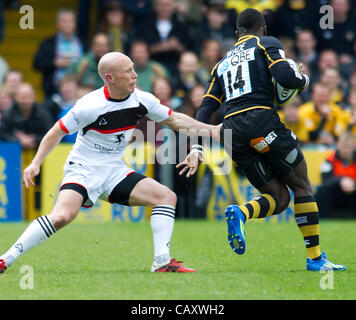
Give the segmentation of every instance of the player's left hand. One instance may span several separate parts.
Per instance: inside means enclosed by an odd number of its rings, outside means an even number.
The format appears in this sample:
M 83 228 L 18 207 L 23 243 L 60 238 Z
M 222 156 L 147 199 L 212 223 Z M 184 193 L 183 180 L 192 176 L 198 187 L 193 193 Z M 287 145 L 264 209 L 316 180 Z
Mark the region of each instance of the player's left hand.
M 34 186 L 35 184 L 33 180 L 33 178 L 39 174 L 40 170 L 40 168 L 36 165 L 32 163 L 24 170 L 23 177 L 23 183 L 24 183 L 26 188 L 27 188 L 31 185 Z
M 196 150 L 192 150 L 187 156 L 185 160 L 182 162 L 176 165 L 176 168 L 179 168 L 183 167 L 183 168 L 179 173 L 179 175 L 183 175 L 186 171 L 186 177 L 188 178 L 196 173 L 200 164 L 202 161 L 202 157 L 201 153 Z

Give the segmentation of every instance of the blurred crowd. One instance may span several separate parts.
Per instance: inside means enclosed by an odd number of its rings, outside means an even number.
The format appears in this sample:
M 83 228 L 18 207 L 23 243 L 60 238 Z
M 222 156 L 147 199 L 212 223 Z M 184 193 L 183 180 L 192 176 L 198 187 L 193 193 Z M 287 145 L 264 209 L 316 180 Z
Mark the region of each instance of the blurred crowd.
M 236 41 L 235 32 L 235 22 L 239 12 L 249 7 L 259 9 L 265 16 L 268 34 L 279 38 L 288 57 L 303 65 L 311 80 L 311 85 L 284 107 L 276 107 L 284 124 L 293 130 L 303 145 L 313 145 L 333 147 L 337 146 L 339 136 L 345 133 L 356 135 L 356 2 L 348 0 L 153 0 L 78 0 L 77 10 L 62 8 L 56 14 L 56 33 L 41 42 L 33 59 L 33 68 L 43 75 L 42 87 L 45 101 L 37 101 L 33 86 L 23 78 L 22 70 L 13 70 L 0 55 L 0 139 L 6 141 L 17 141 L 25 148 L 35 148 L 47 130 L 73 106 L 76 100 L 91 90 L 101 87 L 103 83 L 97 72 L 98 61 L 106 53 L 114 50 L 126 53 L 133 60 L 138 77 L 137 88 L 154 93 L 166 106 L 194 117 L 201 100 L 210 71 Z M 194 183 L 175 177 L 174 184 L 184 192 L 189 188 L 195 188 Z M 0 6 L 0 42 L 3 37 L 6 23 Z M 0 1 L 2 6 L 17 8 L 20 1 Z M 212 122 L 217 123 L 222 122 L 223 112 L 221 108 L 213 117 Z M 91 24 L 90 13 L 94 9 L 97 13 L 95 25 Z M 328 10 L 319 10 L 324 4 L 332 7 L 332 16 L 328 16 Z M 76 136 L 66 137 L 68 142 L 73 142 Z M 141 121 L 140 128 L 145 128 L 145 121 Z

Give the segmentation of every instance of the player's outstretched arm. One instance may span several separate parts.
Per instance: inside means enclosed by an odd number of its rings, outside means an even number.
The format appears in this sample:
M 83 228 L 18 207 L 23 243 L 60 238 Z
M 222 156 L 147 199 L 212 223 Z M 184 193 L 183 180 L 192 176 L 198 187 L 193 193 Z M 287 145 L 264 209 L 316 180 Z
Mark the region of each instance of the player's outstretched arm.
M 166 125 L 172 129 L 176 131 L 182 129 L 188 131 L 189 135 L 194 135 L 199 136 L 212 137 L 219 142 L 220 139 L 220 133 L 222 126 L 222 124 L 216 126 L 203 123 L 194 119 L 189 116 L 182 113 L 172 112 L 169 118 L 161 122 L 161 124 Z
M 43 138 L 40 144 L 37 152 L 34 158 L 29 166 L 24 170 L 23 175 L 23 181 L 27 189 L 30 185 L 34 185 L 33 178 L 38 175 L 40 171 L 40 167 L 42 163 L 46 157 L 55 146 L 59 143 L 62 138 L 66 133 L 62 130 L 57 122 L 46 134 Z

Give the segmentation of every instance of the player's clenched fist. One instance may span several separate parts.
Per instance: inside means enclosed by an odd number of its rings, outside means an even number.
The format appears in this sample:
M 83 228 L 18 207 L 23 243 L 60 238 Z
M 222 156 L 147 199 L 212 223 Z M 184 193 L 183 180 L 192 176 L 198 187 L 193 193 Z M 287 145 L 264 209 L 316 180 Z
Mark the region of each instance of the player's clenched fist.
M 40 171 L 40 167 L 32 163 L 24 170 L 23 177 L 23 182 L 27 189 L 30 185 L 34 186 L 33 178 L 38 175 Z

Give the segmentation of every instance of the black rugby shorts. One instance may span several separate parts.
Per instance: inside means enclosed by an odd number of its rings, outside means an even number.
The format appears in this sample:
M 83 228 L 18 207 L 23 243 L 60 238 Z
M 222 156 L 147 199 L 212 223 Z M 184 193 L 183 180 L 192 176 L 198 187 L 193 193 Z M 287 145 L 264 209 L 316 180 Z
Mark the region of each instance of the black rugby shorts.
M 276 111 L 272 109 L 260 109 L 255 109 L 240 113 L 225 119 L 223 125 L 223 129 L 231 129 L 231 136 L 223 134 L 225 148 L 232 158 L 244 173 L 252 185 L 259 189 L 275 178 L 286 177 L 304 158 L 303 154 L 299 146 L 299 142 L 295 135 L 291 130 L 287 129 L 280 119 Z

